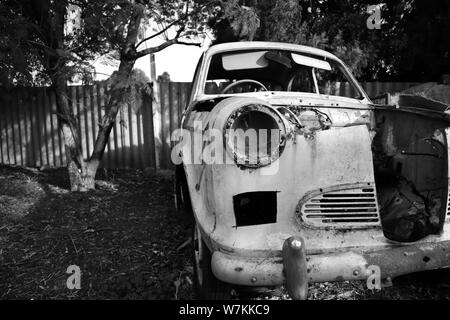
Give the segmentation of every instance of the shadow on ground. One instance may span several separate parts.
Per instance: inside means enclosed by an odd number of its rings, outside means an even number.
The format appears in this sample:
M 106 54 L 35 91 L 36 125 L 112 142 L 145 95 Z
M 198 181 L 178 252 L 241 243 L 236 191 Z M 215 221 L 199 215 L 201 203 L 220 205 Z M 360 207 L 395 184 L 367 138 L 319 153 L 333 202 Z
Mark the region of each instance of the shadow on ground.
M 101 170 L 97 178 L 97 190 L 85 193 L 70 193 L 68 179 L 64 169 L 42 171 L 8 166 L 0 166 L 0 299 L 193 299 L 193 279 L 190 253 L 188 241 L 190 233 L 188 224 L 180 220 L 173 208 L 172 173 L 158 174 L 146 173 L 136 170 Z M 400 277 L 394 280 L 393 286 L 374 292 L 367 290 L 364 282 L 353 282 L 314 284 L 310 286 L 310 299 L 450 299 L 450 277 L 447 271 L 436 271 Z M 71 265 L 80 266 L 81 274 L 81 290 L 69 290 L 66 285 L 67 277 L 66 270 Z M 275 298 L 287 297 L 281 289 Z
M 0 174 L 0 298 L 46 299 L 51 298 L 76 298 L 95 299 L 99 298 L 152 299 L 168 299 L 181 298 L 188 299 L 192 297 L 190 250 L 176 250 L 189 237 L 188 226 L 178 221 L 173 206 L 171 175 L 147 175 L 140 171 L 101 171 L 98 178 L 97 190 L 85 193 L 68 193 L 68 181 L 64 169 L 43 171 L 1 166 Z M 68 290 L 66 284 L 67 276 L 66 271 L 69 265 L 78 265 L 82 271 L 81 290 Z

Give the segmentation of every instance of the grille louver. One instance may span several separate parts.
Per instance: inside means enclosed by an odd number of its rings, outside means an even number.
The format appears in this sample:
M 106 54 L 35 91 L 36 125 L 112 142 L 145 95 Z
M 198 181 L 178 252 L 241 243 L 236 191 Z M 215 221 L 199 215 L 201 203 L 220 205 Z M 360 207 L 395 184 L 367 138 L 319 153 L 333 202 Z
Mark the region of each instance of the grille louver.
M 303 201 L 300 210 L 300 217 L 303 222 L 311 226 L 344 228 L 351 227 L 355 227 L 379 225 L 379 215 L 375 189 L 371 187 L 366 188 L 359 188 L 333 191 L 321 193 Z

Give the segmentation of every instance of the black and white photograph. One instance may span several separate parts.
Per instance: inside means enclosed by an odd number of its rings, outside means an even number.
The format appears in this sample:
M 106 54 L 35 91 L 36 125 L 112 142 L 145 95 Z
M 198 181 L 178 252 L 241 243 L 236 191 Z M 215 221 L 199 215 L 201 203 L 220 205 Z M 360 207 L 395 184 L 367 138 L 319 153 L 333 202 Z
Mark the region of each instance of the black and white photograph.
M 0 300 L 171 300 L 166 306 L 177 319 L 240 316 L 276 317 L 281 305 L 298 307 L 313 300 L 450 300 L 450 68 L 450 0 L 362 0 L 0 0 Z

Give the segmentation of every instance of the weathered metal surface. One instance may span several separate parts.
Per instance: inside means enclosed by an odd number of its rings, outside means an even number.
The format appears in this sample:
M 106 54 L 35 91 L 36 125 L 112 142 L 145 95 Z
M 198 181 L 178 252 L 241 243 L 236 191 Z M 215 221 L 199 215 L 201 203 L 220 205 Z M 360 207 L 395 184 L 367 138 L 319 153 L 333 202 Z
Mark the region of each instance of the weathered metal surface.
M 222 245 L 237 248 L 245 248 L 249 250 L 258 250 L 270 248 L 266 239 L 270 234 L 285 233 L 293 233 L 299 226 L 294 214 L 299 200 L 309 191 L 344 184 L 359 182 L 374 185 L 373 168 L 370 150 L 370 139 L 367 127 L 362 126 L 326 130 L 317 132 L 313 140 L 307 139 L 303 136 L 297 136 L 296 144 L 289 140 L 284 151 L 277 163 L 268 167 L 279 170 L 276 175 L 262 175 L 256 171 L 243 171 L 232 166 L 212 168 L 214 189 L 221 189 L 223 192 L 212 195 L 216 200 L 218 226 L 212 236 L 216 239 L 223 239 Z M 232 209 L 227 199 L 235 194 L 257 190 L 262 191 L 278 191 L 277 224 L 265 225 L 253 230 L 245 228 L 228 228 L 235 225 L 234 217 L 228 214 Z M 353 161 L 354 150 L 360 150 L 360 162 Z M 360 139 L 353 139 L 356 135 Z
M 291 298 L 295 300 L 304 300 L 307 298 L 308 290 L 307 268 L 305 244 L 304 238 L 296 236 L 298 237 L 291 237 L 284 242 L 283 247 L 283 259 L 284 271 L 286 278 L 286 287 Z
M 450 267 L 450 240 L 440 242 L 403 245 L 381 249 L 371 252 L 363 252 L 364 248 L 345 252 L 314 255 L 306 256 L 307 266 L 307 278 L 309 282 L 327 282 L 351 280 L 366 280 L 372 273 L 371 267 L 376 266 L 380 268 L 380 275 L 382 279 L 420 271 Z M 214 252 L 212 261 L 213 272 L 217 278 L 227 282 L 239 285 L 256 286 L 274 286 L 287 282 L 284 273 L 283 259 L 279 257 L 259 258 L 248 258 L 233 256 L 219 252 Z M 250 280 L 257 279 L 257 281 Z
M 396 248 L 392 248 L 365 254 L 363 256 L 369 265 L 376 265 L 380 267 L 383 276 L 388 276 L 393 277 L 408 273 L 419 272 L 417 271 L 430 270 L 440 268 L 450 267 L 450 242 L 446 241 L 438 242 L 425 244 L 423 243 L 410 245 L 410 246 Z

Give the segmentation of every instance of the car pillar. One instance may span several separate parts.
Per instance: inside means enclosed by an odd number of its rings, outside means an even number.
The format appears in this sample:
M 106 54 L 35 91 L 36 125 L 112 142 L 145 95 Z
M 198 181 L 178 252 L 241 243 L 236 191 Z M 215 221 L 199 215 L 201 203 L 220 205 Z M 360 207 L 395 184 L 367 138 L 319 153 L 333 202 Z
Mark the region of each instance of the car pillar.
M 295 300 L 306 300 L 308 291 L 307 267 L 305 247 L 305 242 L 303 238 L 299 236 L 293 236 L 284 241 L 282 252 L 286 283 L 286 287 L 291 298 Z

